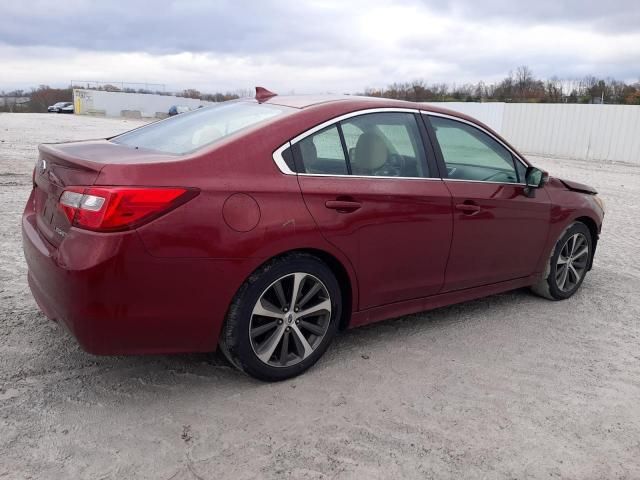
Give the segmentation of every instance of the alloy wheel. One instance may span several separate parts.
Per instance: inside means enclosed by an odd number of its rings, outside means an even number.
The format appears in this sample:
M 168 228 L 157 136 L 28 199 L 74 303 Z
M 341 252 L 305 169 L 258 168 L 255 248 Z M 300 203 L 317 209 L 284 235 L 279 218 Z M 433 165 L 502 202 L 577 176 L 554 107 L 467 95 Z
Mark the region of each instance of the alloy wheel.
M 558 289 L 564 292 L 568 292 L 572 290 L 579 284 L 587 269 L 589 257 L 589 244 L 587 239 L 583 233 L 576 233 L 567 239 L 562 248 L 558 257 L 556 265 L 556 282 Z
M 254 306 L 249 326 L 249 333 L 251 345 L 256 356 L 265 364 L 276 367 L 287 367 L 297 364 L 312 354 L 322 341 L 329 327 L 331 318 L 331 300 L 328 290 L 322 281 L 316 277 L 307 273 L 295 272 L 281 277 L 265 289 Z

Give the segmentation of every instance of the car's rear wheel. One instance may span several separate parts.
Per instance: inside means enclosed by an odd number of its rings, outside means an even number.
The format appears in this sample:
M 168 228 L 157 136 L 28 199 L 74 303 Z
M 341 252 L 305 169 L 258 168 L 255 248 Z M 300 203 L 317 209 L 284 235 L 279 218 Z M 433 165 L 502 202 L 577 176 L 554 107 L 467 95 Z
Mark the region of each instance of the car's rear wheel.
M 582 222 L 575 222 L 566 229 L 557 242 L 549 259 L 544 276 L 532 289 L 536 293 L 546 298 L 554 300 L 561 300 L 571 297 L 580 287 L 590 266 L 593 252 L 592 239 L 589 229 Z
M 261 380 L 272 381 L 282 380 L 296 376 L 311 367 L 327 349 L 337 330 L 341 312 L 341 293 L 337 280 L 327 265 L 314 256 L 303 253 L 293 253 L 275 259 L 264 265 L 249 278 L 240 289 L 230 307 L 220 338 L 220 347 L 231 363 L 248 374 Z

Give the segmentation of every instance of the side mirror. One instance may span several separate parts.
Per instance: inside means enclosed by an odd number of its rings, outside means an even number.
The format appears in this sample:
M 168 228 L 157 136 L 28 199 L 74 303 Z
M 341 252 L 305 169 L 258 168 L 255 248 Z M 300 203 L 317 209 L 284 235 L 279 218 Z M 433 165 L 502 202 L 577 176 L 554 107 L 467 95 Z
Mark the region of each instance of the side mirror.
M 524 192 L 526 196 L 531 197 L 535 197 L 535 189 L 542 187 L 548 180 L 548 173 L 535 167 L 529 166 L 526 171 L 525 180 L 526 187 L 524 188 Z

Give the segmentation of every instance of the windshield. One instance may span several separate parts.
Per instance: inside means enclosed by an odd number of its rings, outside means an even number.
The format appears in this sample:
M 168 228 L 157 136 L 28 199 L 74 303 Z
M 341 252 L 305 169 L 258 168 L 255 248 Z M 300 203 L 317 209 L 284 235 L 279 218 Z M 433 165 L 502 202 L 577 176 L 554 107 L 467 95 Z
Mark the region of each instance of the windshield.
M 295 109 L 289 107 L 269 105 L 246 102 L 225 102 L 220 104 L 177 115 L 169 119 L 146 126 L 112 138 L 113 142 L 138 148 L 150 149 L 175 154 L 185 154 L 211 144 L 234 133 Z

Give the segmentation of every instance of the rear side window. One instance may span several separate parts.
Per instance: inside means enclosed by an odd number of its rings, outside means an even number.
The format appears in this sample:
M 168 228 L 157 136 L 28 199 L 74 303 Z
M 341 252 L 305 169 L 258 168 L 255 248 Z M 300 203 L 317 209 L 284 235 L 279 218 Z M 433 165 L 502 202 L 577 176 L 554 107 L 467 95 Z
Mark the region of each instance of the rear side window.
M 348 175 L 347 164 L 338 129 L 336 125 L 333 125 L 305 138 L 296 144 L 297 151 L 299 156 L 302 160 L 302 167 L 300 171 L 311 174 Z
M 359 115 L 330 126 L 301 140 L 294 145 L 298 172 L 313 174 L 369 176 L 374 177 L 428 177 L 425 151 L 415 115 L 411 113 L 395 112 L 385 112 Z
M 341 123 L 348 152 L 348 157 L 353 175 L 393 177 L 427 177 L 426 166 L 426 156 L 414 114 L 397 112 L 365 114 L 348 119 Z
M 225 102 L 209 107 L 201 108 L 191 112 L 178 115 L 166 120 L 154 123 L 112 138 L 113 142 L 137 148 L 144 148 L 174 154 L 185 154 L 212 144 L 230 135 L 294 110 L 288 107 L 240 101 L 241 102 Z

